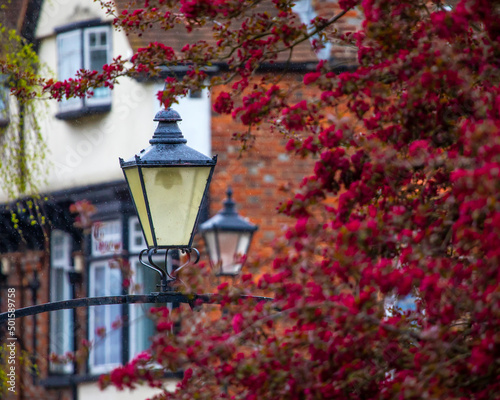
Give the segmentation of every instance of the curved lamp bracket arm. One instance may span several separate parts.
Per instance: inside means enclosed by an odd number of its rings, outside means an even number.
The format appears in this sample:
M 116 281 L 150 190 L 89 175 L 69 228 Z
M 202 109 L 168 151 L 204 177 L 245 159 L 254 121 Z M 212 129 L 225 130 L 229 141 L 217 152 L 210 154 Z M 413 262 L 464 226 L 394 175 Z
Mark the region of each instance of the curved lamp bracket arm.
M 188 249 L 181 249 L 181 252 L 188 255 L 188 260 L 182 265 L 176 269 L 173 273 L 177 274 L 181 269 L 189 265 L 193 264 L 193 265 L 198 263 L 200 259 L 200 252 L 195 248 L 190 248 Z M 192 261 L 191 257 L 193 251 L 196 255 L 196 257 L 194 261 Z
M 156 249 L 145 249 L 140 252 L 139 256 L 139 260 L 141 264 L 155 271 L 160 274 L 162 280 L 167 278 L 167 275 L 165 271 L 152 262 L 152 256 L 156 251 Z M 143 261 L 143 257 L 146 252 L 148 252 L 148 259 L 150 263 L 149 264 Z M 154 251 L 153 253 L 151 252 Z
M 157 272 L 161 277 L 161 292 L 169 291 L 169 283 L 178 279 L 175 275 L 183 268 L 188 265 L 195 264 L 200 260 L 200 255 L 199 251 L 195 248 L 183 248 L 179 249 L 183 254 L 187 254 L 188 258 L 186 262 L 170 274 L 167 269 L 168 268 L 163 268 L 156 264 L 153 259 L 153 256 L 158 253 L 158 249 L 156 248 L 142 250 L 139 255 L 139 260 L 141 264 Z M 166 249 L 165 258 L 165 266 L 167 266 L 168 256 L 169 251 L 176 248 L 170 248 Z M 196 257 L 193 262 L 192 255 L 193 251 Z M 144 259 L 146 252 L 147 254 L 147 263 Z

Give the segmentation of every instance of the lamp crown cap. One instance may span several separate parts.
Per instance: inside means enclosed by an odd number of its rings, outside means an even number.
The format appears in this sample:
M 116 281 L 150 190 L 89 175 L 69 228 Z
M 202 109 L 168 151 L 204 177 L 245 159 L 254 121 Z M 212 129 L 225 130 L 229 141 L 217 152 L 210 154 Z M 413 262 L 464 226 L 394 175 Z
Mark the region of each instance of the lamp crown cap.
M 177 122 L 182 120 L 178 112 L 170 108 L 159 110 L 159 112 L 155 115 L 154 121 L 158 121 L 158 125 L 154 133 L 153 138 L 148 142 L 151 144 L 184 144 L 188 141 L 183 136 Z
M 179 113 L 171 108 L 166 108 L 168 109 L 163 109 L 156 113 L 155 118 L 154 116 L 154 121 L 169 122 L 183 121 L 182 120 Z

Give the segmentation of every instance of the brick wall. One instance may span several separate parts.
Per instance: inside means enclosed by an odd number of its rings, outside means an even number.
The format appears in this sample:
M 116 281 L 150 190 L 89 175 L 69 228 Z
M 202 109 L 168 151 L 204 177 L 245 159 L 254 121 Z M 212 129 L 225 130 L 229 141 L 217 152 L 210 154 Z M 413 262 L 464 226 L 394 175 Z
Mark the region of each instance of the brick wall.
M 36 316 L 36 322 L 33 316 L 16 319 L 14 335 L 17 343 L 15 360 L 16 374 L 15 384 L 16 394 L 8 391 L 5 400 L 16 399 L 66 400 L 71 398 L 69 390 L 47 390 L 38 383 L 48 375 L 50 344 L 49 339 L 50 313 L 43 313 Z M 9 288 L 15 289 L 15 307 L 18 309 L 33 305 L 33 292 L 30 286 L 34 279 L 36 270 L 39 286 L 36 295 L 36 304 L 42 304 L 50 301 L 49 292 L 49 258 L 47 253 L 28 251 L 24 253 L 9 254 L 10 268 L 8 277 L 1 290 L 1 312 L 7 311 L 7 294 Z M 0 333 L 2 337 L 1 343 L 11 343 L 6 339 L 7 331 L 2 329 Z M 36 373 L 31 369 L 31 365 L 36 365 Z M 34 345 L 34 334 L 36 338 L 36 349 Z
M 213 111 L 212 118 L 212 154 L 218 154 L 218 162 L 215 170 L 210 189 L 211 201 L 211 215 L 220 210 L 225 197 L 227 187 L 231 186 L 234 193 L 233 197 L 236 203 L 239 214 L 246 217 L 259 226 L 252 245 L 253 253 L 258 249 L 269 254 L 271 241 L 280 235 L 286 225 L 293 221 L 289 217 L 277 213 L 277 208 L 281 202 L 286 201 L 291 194 L 286 191 L 291 187 L 297 187 L 300 183 L 304 176 L 312 174 L 313 161 L 300 159 L 286 152 L 285 147 L 288 140 L 283 134 L 266 126 L 254 132 L 256 139 L 252 148 L 241 152 L 241 142 L 232 139 L 233 132 L 244 132 L 246 128 L 232 120 L 231 115 L 219 115 Z M 298 101 L 315 94 L 300 92 L 296 92 L 292 101 Z M 297 74 L 291 76 L 286 80 L 286 84 L 292 84 L 303 79 L 303 75 Z M 221 87 L 212 93 L 212 99 L 216 98 L 219 91 L 230 91 L 230 89 Z

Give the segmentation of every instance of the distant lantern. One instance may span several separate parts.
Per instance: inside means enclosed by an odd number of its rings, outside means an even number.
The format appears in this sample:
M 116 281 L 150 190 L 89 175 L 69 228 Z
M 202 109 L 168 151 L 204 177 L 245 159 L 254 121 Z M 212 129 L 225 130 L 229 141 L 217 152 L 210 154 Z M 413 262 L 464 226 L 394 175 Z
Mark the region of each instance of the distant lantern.
M 156 114 L 154 121 L 158 121 L 158 125 L 150 142 L 150 146 L 127 161 L 120 159 L 120 164 L 125 176 L 147 244 L 148 249 L 191 249 L 194 234 L 202 205 L 206 198 L 213 171 L 217 161 L 216 156 L 211 159 L 186 145 L 187 140 L 183 136 L 177 124 L 181 119 L 177 112 L 169 108 L 162 110 Z
M 227 198 L 224 202 L 224 208 L 216 215 L 202 224 L 199 229 L 204 239 L 212 268 L 214 268 L 218 276 L 233 276 L 239 274 L 246 260 L 248 252 L 254 232 L 259 228 L 240 216 L 235 210 L 235 204 L 232 198 L 232 191 L 229 187 L 227 191 Z

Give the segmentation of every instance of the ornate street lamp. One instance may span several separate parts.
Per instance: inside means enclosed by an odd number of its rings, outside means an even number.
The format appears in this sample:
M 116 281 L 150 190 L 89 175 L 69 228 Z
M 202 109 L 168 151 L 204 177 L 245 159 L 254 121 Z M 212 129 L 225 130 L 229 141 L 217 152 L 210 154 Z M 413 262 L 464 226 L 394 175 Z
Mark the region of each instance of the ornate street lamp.
M 246 260 L 251 241 L 254 233 L 259 228 L 240 216 L 235 210 L 235 204 L 232 198 L 232 191 L 229 187 L 227 191 L 227 198 L 224 202 L 224 207 L 220 212 L 210 219 L 200 225 L 199 230 L 202 234 L 205 242 L 211 265 L 215 269 L 218 276 L 234 276 L 239 274 Z
M 148 248 L 142 251 L 140 255 L 141 263 L 157 271 L 162 277 L 162 292 L 167 290 L 168 282 L 174 279 L 166 270 L 153 263 L 153 256 L 159 249 L 166 250 L 165 261 L 170 249 L 178 249 L 188 253 L 192 250 L 199 254 L 197 250 L 192 248 L 192 241 L 202 205 L 206 197 L 217 158 L 210 158 L 189 147 L 177 124 L 181 119 L 177 112 L 169 108 L 159 111 L 154 119 L 158 124 L 148 148 L 126 161 L 120 158 L 120 164 L 126 178 Z M 149 263 L 144 262 L 142 258 L 147 251 Z

